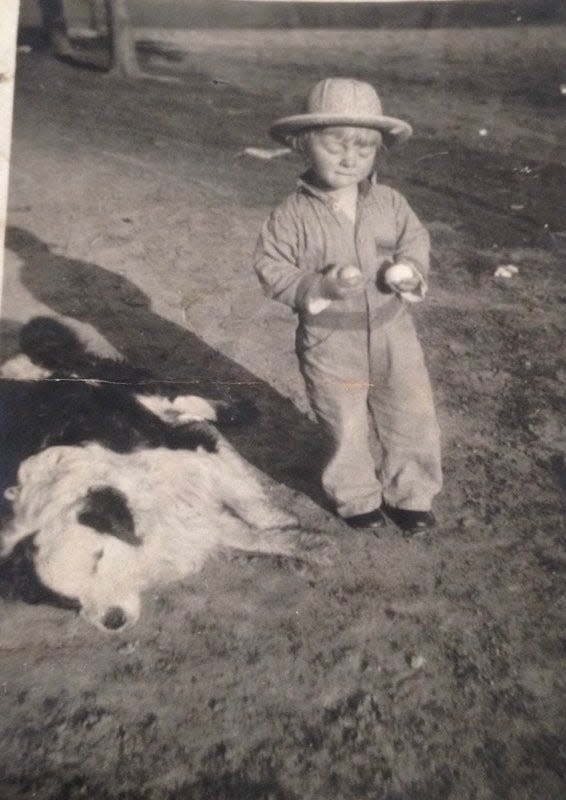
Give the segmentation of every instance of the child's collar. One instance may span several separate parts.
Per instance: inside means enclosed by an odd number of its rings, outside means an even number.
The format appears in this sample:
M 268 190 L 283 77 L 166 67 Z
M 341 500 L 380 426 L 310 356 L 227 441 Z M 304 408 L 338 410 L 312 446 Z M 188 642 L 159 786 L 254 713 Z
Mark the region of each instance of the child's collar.
M 298 188 L 328 203 L 329 194 L 327 191 L 317 186 L 313 180 L 312 170 L 308 170 L 300 176 L 297 182 Z M 359 198 L 364 199 L 369 192 L 372 185 L 377 184 L 377 176 L 374 171 L 370 176 L 359 183 L 358 188 Z

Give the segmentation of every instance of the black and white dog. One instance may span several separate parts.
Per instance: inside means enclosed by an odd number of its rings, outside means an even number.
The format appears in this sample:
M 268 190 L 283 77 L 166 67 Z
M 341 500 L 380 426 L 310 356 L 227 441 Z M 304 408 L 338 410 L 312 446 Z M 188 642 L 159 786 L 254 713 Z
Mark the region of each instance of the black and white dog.
M 315 537 L 296 533 L 296 518 L 270 504 L 254 470 L 234 451 L 218 430 L 224 425 L 253 421 L 254 410 L 248 403 L 231 403 L 181 394 L 177 385 L 160 383 L 144 370 L 90 353 L 71 330 L 54 318 L 39 317 L 26 324 L 20 333 L 20 354 L 4 364 L 0 373 L 0 441 L 6 522 L 0 540 L 0 554 L 6 557 L 25 548 L 41 585 L 81 609 L 81 614 L 100 628 L 118 630 L 136 621 L 140 613 L 140 594 L 145 589 L 181 578 L 200 569 L 207 557 L 222 546 L 243 550 L 297 556 L 301 549 L 319 548 Z

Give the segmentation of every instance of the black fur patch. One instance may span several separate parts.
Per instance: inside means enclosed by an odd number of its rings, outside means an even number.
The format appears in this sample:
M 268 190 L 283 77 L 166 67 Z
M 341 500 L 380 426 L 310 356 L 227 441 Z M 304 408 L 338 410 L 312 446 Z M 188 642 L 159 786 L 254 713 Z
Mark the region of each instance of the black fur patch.
M 200 447 L 211 453 L 217 451 L 218 437 L 216 426 L 205 422 L 191 422 L 181 426 L 168 424 L 143 406 L 134 395 L 138 393 L 157 394 L 172 398 L 187 391 L 187 386 L 161 382 L 147 371 L 121 361 L 100 357 L 88 351 L 75 333 L 58 319 L 50 317 L 35 317 L 20 330 L 20 348 L 34 363 L 53 370 L 52 378 L 39 381 L 0 381 L 0 517 L 5 517 L 9 509 L 1 494 L 1 490 L 17 482 L 17 468 L 24 459 L 50 446 L 66 445 L 79 446 L 88 442 L 95 442 L 116 452 L 129 453 L 141 448 L 163 447 L 194 450 Z M 217 407 L 219 427 L 250 423 L 257 417 L 257 411 L 251 402 L 221 400 Z
M 217 424 L 221 426 L 243 425 L 255 422 L 259 416 L 258 408 L 250 401 L 244 400 L 220 406 L 217 412 Z
M 208 452 L 216 452 L 218 448 L 218 436 L 216 431 L 212 424 L 202 421 L 194 421 L 178 426 L 170 427 L 168 433 L 163 442 L 167 447 L 173 450 L 184 449 L 194 450 L 201 447 Z
M 82 524 L 92 528 L 100 533 L 112 535 L 130 545 L 137 546 L 142 545 L 142 540 L 136 535 L 133 516 L 128 505 L 125 495 L 113 487 L 107 486 L 89 490 L 85 499 L 85 506 L 78 516 L 78 521 Z
M 34 567 L 33 558 L 36 551 L 35 538 L 34 532 L 17 543 L 9 557 L 0 563 L 0 597 L 11 601 L 20 600 L 31 605 L 44 604 L 66 609 L 79 610 L 81 606 L 79 601 L 56 593 L 41 584 Z

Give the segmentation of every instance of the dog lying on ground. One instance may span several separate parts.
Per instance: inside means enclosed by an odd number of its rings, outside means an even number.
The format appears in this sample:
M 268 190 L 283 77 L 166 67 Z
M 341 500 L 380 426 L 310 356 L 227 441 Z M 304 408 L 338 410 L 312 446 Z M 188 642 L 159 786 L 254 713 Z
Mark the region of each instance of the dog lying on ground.
M 248 406 L 175 394 L 172 384 L 161 385 L 146 372 L 88 353 L 73 333 L 53 318 L 37 318 L 24 327 L 20 338 L 22 354 L 4 365 L 3 421 L 8 473 L 14 479 L 4 492 L 11 515 L 0 540 L 1 556 L 24 550 L 31 559 L 39 582 L 55 595 L 78 608 L 86 619 L 102 629 L 119 630 L 134 623 L 140 615 L 140 594 L 149 587 L 162 585 L 198 571 L 208 556 L 222 547 L 296 557 L 302 551 L 318 547 L 318 536 L 297 533 L 295 517 L 271 505 L 251 467 L 226 442 L 214 425 L 232 424 L 253 418 Z M 32 373 L 36 382 L 17 380 L 24 372 Z

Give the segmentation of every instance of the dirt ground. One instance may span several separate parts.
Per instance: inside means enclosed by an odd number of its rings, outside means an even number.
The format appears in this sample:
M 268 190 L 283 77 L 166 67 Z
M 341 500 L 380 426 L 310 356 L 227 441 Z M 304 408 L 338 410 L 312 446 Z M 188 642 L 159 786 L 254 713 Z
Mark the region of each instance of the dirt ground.
M 148 69 L 180 75 L 180 83 L 126 82 L 57 62 L 39 50 L 19 53 L 12 173 L 1 330 L 2 360 L 14 353 L 20 324 L 39 313 L 63 316 L 102 354 L 118 354 L 202 393 L 254 398 L 263 414 L 260 423 L 230 436 L 240 453 L 260 470 L 275 501 L 295 510 L 306 530 L 322 530 L 336 549 L 331 564 L 304 573 L 282 559 L 219 556 L 198 575 L 145 597 L 142 619 L 129 633 L 104 636 L 70 611 L 17 601 L 5 579 L 0 588 L 0 800 L 457 800 L 557 800 L 566 796 L 564 581 L 566 558 L 561 537 L 566 440 L 559 421 L 566 369 L 560 359 L 564 338 L 564 151 L 560 136 L 560 27 L 559 26 L 427 31 L 203 31 L 166 36 L 186 53 L 176 63 L 145 48 Z M 391 526 L 378 537 L 346 529 L 324 507 L 317 483 L 322 442 L 307 406 L 293 351 L 294 318 L 285 308 L 264 299 L 249 264 L 259 226 L 271 206 L 291 189 L 302 165 L 294 155 L 266 162 L 241 154 L 245 147 L 270 147 L 265 130 L 276 115 L 294 112 L 308 85 L 327 74 L 353 74 L 377 84 L 387 112 L 412 121 L 417 136 L 382 166 L 383 178 L 404 192 L 432 232 L 435 274 L 429 299 L 414 311 L 434 381 L 443 433 L 446 486 L 436 505 L 439 527 L 427 537 L 407 541 Z M 510 279 L 494 278 L 495 268 L 510 263 L 520 271 Z M 146 39 L 164 38 L 163 31 L 142 31 Z

